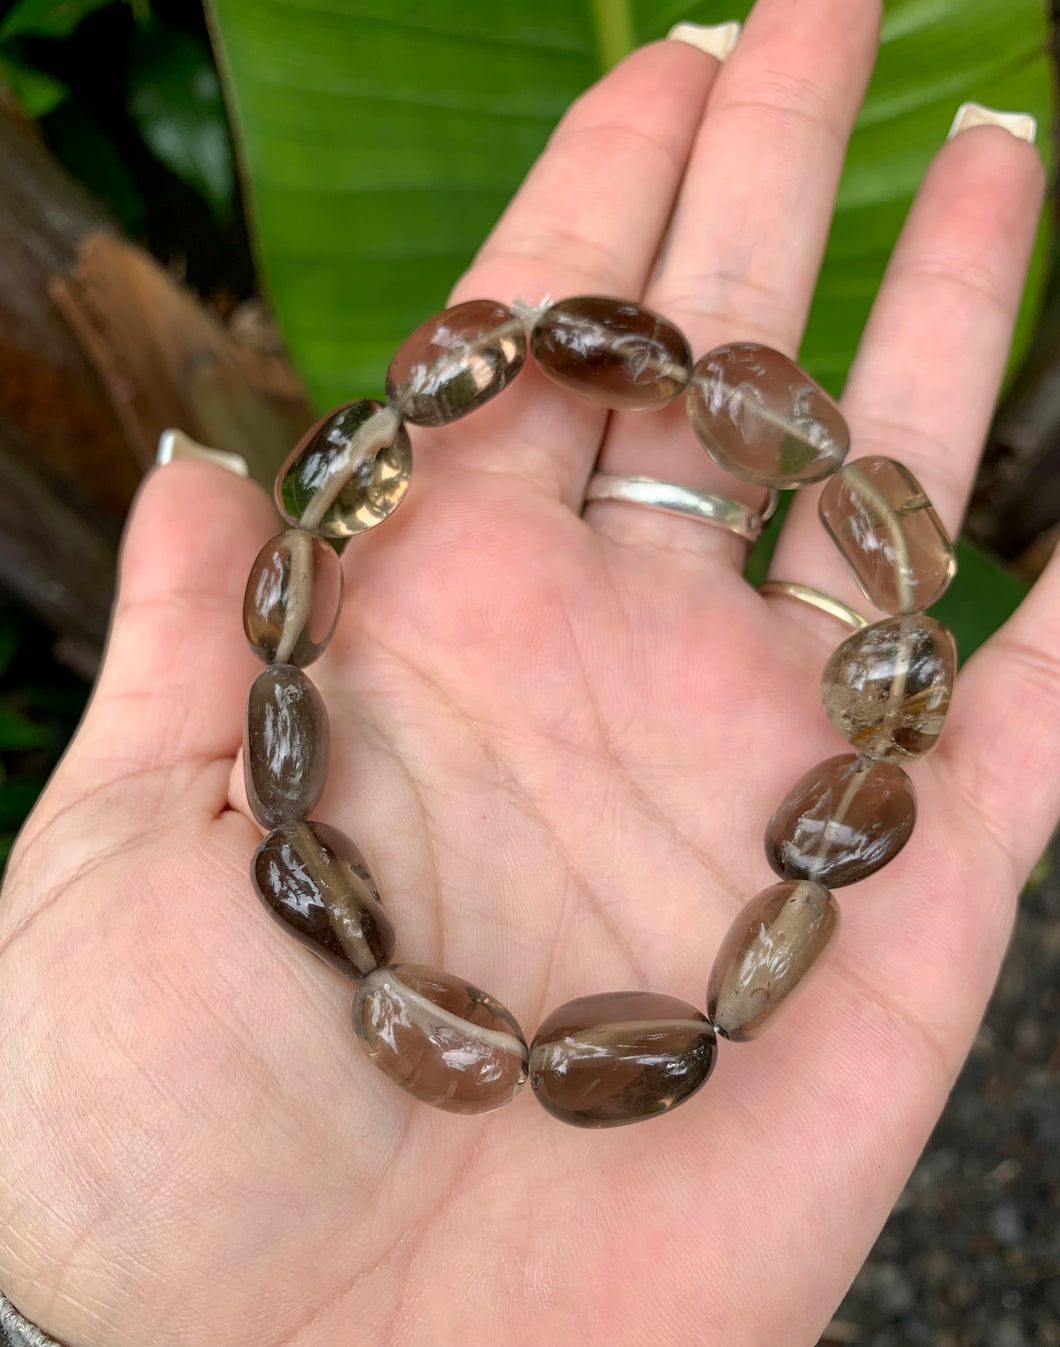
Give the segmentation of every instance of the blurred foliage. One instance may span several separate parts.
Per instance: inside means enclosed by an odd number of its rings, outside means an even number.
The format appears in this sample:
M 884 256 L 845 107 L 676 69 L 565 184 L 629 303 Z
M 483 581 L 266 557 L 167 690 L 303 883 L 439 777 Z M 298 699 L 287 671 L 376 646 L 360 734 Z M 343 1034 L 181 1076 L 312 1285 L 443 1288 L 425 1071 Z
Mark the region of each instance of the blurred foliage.
M 152 23 L 141 28 L 133 44 L 133 57 L 129 77 L 129 109 L 147 145 L 180 179 L 202 195 L 221 224 L 232 221 L 235 184 L 233 155 L 219 82 L 207 43 L 187 33 Z
M 73 733 L 85 705 L 87 690 L 83 682 L 50 660 L 51 636 L 16 606 L 0 601 L 0 866 L 6 859 L 16 834 Z
M 114 0 L 17 0 L 0 24 L 0 73 L 21 105 L 25 114 L 34 119 L 42 117 L 59 105 L 71 92 L 65 84 L 33 66 L 23 53 L 20 37 L 55 38 L 68 38 L 89 14 L 110 4 Z
M 240 200 L 228 123 L 201 5 L 192 0 L 78 0 L 17 0 L 0 23 L 0 74 L 28 116 L 36 119 L 50 147 L 62 163 L 110 208 L 128 235 L 146 244 L 164 262 L 187 266 L 190 283 L 207 292 L 223 289 L 240 299 L 254 292 L 255 282 Z

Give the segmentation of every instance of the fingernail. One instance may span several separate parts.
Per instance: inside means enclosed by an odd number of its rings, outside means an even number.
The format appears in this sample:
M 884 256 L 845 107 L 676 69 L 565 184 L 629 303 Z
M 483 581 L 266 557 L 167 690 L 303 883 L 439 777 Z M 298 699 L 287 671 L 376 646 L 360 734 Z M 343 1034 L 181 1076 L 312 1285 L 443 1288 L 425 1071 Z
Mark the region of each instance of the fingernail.
M 674 25 L 667 34 L 667 39 L 681 41 L 694 46 L 713 56 L 720 62 L 724 62 L 733 50 L 741 31 L 741 25 L 737 20 L 714 25 L 702 25 L 686 22 L 680 22 Z
M 194 459 L 211 462 L 230 471 L 239 476 L 248 477 L 248 466 L 242 456 L 231 452 L 209 448 L 195 441 L 179 429 L 171 428 L 162 432 L 156 454 L 156 464 L 165 465 L 179 459 Z
M 988 125 L 997 126 L 1007 131 L 1018 139 L 1034 144 L 1036 139 L 1037 125 L 1036 119 L 1028 114 L 1015 112 L 1011 113 L 996 111 L 975 102 L 966 102 L 959 107 L 948 135 L 947 139 L 952 139 L 962 132 L 978 126 Z

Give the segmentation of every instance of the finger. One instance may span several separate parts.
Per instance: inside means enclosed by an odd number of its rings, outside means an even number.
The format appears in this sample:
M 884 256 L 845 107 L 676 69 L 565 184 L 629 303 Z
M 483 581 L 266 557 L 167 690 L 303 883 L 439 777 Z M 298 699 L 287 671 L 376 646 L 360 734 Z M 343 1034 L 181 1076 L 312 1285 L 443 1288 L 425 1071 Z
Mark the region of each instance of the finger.
M 959 135 L 938 153 L 923 183 L 890 262 L 844 395 L 843 408 L 852 431 L 852 459 L 877 453 L 899 459 L 919 479 L 949 530 L 957 532 L 991 419 L 1013 331 L 1044 192 L 1043 164 L 1032 146 L 997 127 L 978 127 Z M 864 608 L 865 604 L 815 516 L 820 487 L 799 491 L 784 525 L 770 573 L 817 587 Z M 816 623 L 816 615 L 789 604 L 792 614 Z
M 152 472 L 145 481 L 129 519 L 121 552 L 118 594 L 102 670 L 83 723 L 52 785 L 52 806 L 61 808 L 67 792 L 86 793 L 132 777 L 161 777 L 184 765 L 196 769 L 234 756 L 241 742 L 243 707 L 248 685 L 258 668 L 241 629 L 242 598 L 250 566 L 262 545 L 279 527 L 274 510 L 259 487 L 211 464 L 177 461 Z
M 1008 622 L 971 658 L 959 678 L 939 755 L 951 769 L 957 796 L 1008 861 L 1018 890 L 1041 854 L 1060 817 L 1060 554 L 1058 550 L 1035 586 Z
M 663 262 L 644 299 L 683 329 L 697 357 L 728 340 L 753 340 L 796 354 L 826 241 L 848 137 L 870 76 L 878 40 L 880 5 L 874 0 L 812 0 L 796 6 L 785 0 L 760 0 L 715 85 L 679 197 Z M 652 417 L 616 416 L 611 422 L 600 465 L 608 474 L 641 473 L 719 493 L 757 507 L 765 500 L 762 489 L 737 481 L 709 459 L 693 437 L 681 402 Z M 620 540 L 693 546 L 742 564 L 746 548 L 731 535 L 677 518 L 605 503 L 591 506 L 586 515 L 595 526 Z
M 479 297 L 532 302 L 582 293 L 637 297 L 653 263 L 718 62 L 684 42 L 660 42 L 634 53 L 580 99 L 564 117 L 534 169 L 452 295 L 452 304 Z M 532 478 L 579 507 L 585 479 L 598 450 L 606 412 L 554 386 L 531 365 L 505 394 L 466 422 L 417 437 L 415 448 L 423 474 L 461 467 L 498 469 Z

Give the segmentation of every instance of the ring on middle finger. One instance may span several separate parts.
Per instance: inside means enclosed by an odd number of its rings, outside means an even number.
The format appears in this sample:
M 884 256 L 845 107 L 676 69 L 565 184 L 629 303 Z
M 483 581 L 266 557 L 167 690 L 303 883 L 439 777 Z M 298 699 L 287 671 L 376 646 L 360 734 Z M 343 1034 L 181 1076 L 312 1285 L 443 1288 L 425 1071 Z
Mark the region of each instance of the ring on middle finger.
M 778 508 L 779 492 L 772 487 L 764 506 L 759 512 L 727 497 L 682 485 L 645 476 L 597 473 L 589 480 L 584 497 L 586 503 L 594 501 L 616 501 L 693 519 L 709 526 L 725 530 L 752 544 L 758 541 L 765 525 Z

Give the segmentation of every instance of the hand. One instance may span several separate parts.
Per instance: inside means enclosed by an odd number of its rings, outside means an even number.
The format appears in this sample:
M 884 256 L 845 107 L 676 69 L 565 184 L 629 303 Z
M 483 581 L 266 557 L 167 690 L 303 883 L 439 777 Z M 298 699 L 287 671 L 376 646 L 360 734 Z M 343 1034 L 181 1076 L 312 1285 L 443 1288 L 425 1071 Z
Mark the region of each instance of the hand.
M 921 819 L 910 846 L 878 877 L 838 895 L 845 926 L 818 977 L 757 1043 L 722 1046 L 717 1071 L 697 1098 L 659 1122 L 595 1133 L 562 1127 L 525 1092 L 507 1110 L 466 1119 L 410 1102 L 364 1057 L 350 1028 L 351 986 L 280 933 L 250 889 L 247 865 L 261 834 L 245 809 L 238 760 L 245 692 L 256 670 L 237 618 L 248 566 L 277 525 L 263 492 L 210 466 L 183 463 L 153 473 L 129 522 L 112 642 L 86 721 L 17 846 L 0 910 L 0 1284 L 29 1318 L 74 1347 L 289 1347 L 580 1344 L 748 1347 L 812 1345 L 856 1272 L 919 1153 L 969 1047 L 1003 953 L 1018 891 L 1060 809 L 1060 566 L 1055 562 L 1017 615 L 965 669 L 940 748 L 913 768 Z M 311 671 L 331 710 L 333 770 L 317 816 L 346 830 L 364 851 L 398 931 L 398 955 L 462 974 L 503 1000 L 531 1035 L 546 1011 L 574 996 L 629 987 L 668 992 L 700 1005 L 715 949 L 739 907 L 772 881 L 760 840 L 769 812 L 806 768 L 844 748 L 819 708 L 819 670 L 844 633 L 831 619 L 744 583 L 740 542 L 703 526 L 616 503 L 579 507 L 591 469 L 646 473 L 759 503 L 763 494 L 720 473 L 693 442 L 682 410 L 607 417 L 528 369 L 503 396 L 465 422 L 416 435 L 413 489 L 394 518 L 346 550 L 346 607 L 332 647 Z M 457 291 L 455 299 L 605 293 L 642 298 L 684 329 L 697 355 L 727 339 L 756 339 L 795 354 L 815 280 L 845 143 L 873 61 L 880 6 L 871 0 L 760 0 L 727 66 L 678 41 L 639 50 L 575 106 Z M 944 146 L 930 170 L 880 293 L 843 401 L 858 453 L 894 453 L 920 477 L 948 526 L 956 530 L 999 384 L 1043 188 L 1037 154 L 998 128 L 978 128 Z M 774 571 L 859 603 L 815 517 L 815 488 L 801 492 L 783 529 Z

